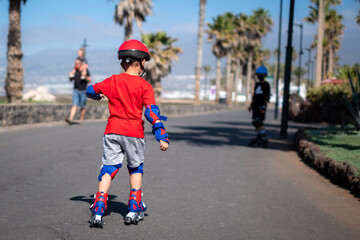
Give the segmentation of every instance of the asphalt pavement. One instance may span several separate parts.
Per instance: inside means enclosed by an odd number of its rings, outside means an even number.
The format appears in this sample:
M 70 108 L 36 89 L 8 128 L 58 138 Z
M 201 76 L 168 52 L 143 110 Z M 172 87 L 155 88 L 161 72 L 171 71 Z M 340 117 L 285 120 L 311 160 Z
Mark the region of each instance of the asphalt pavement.
M 137 225 L 125 225 L 123 221 L 126 214 L 129 191 L 127 168 L 121 169 L 113 181 L 109 194 L 108 208 L 104 217 L 105 225 L 103 229 L 90 228 L 88 221 L 91 215 L 89 207 L 93 200 L 91 196 L 96 193 L 102 153 L 102 138 L 106 121 L 87 121 L 83 124 L 70 126 L 64 123 L 56 123 L 44 125 L 32 125 L 0 131 L 0 161 L 1 165 L 0 184 L 0 239 L 7 239 L 286 239 L 360 239 L 360 200 L 345 190 L 335 185 L 304 164 L 292 148 L 291 137 L 300 125 L 289 123 L 289 140 L 279 141 L 280 121 L 271 120 L 270 112 L 266 125 L 271 138 L 269 148 L 250 148 L 246 145 L 255 135 L 250 120 L 251 115 L 244 110 L 202 114 L 198 115 L 170 117 L 165 124 L 170 140 L 170 146 L 167 152 L 161 152 L 147 122 L 145 130 L 147 141 L 144 166 L 143 199 L 148 206 L 147 216 Z

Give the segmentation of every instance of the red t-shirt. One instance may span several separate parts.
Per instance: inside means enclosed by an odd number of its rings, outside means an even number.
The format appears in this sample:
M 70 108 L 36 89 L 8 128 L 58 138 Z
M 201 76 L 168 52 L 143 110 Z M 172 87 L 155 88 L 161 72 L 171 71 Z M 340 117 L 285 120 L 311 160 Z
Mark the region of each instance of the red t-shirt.
M 144 121 L 142 120 L 143 106 L 153 104 L 155 104 L 154 92 L 152 86 L 144 79 L 138 76 L 123 73 L 118 75 L 113 75 L 99 83 L 95 84 L 93 87 L 96 94 L 104 94 L 108 99 L 108 103 L 110 114 L 107 125 L 105 130 L 105 134 L 113 133 L 131 137 L 144 138 Z

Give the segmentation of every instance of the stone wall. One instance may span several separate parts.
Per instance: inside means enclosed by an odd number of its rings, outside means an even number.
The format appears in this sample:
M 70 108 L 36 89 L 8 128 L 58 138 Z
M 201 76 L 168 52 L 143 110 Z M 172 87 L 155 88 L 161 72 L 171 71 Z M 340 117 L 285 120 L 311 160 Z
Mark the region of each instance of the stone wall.
M 21 104 L 17 105 L 9 104 L 0 104 L 0 126 L 9 126 L 25 124 L 40 123 L 45 123 L 59 121 L 63 121 L 70 114 L 71 104 Z M 169 116 L 172 115 L 180 115 L 225 110 L 227 106 L 219 104 L 199 105 L 195 106 L 190 104 L 167 104 L 161 106 L 161 114 Z M 108 117 L 109 113 L 107 104 L 101 103 L 94 103 L 92 104 L 88 104 L 86 108 L 85 119 L 105 119 Z M 79 113 L 75 116 L 78 117 Z

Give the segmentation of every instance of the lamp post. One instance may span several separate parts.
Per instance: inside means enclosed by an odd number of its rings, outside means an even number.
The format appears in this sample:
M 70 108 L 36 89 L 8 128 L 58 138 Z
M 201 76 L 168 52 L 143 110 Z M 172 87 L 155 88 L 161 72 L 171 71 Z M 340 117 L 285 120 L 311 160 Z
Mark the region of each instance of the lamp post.
M 280 0 L 280 10 L 279 27 L 278 45 L 277 62 L 277 67 L 276 72 L 277 70 L 276 78 L 276 82 L 275 97 L 276 95 L 275 104 L 275 113 L 274 117 L 276 121 L 277 120 L 278 112 L 278 101 L 279 95 L 278 91 L 279 87 L 279 83 L 280 67 L 280 63 L 281 45 L 281 35 L 282 17 L 282 0 Z
M 87 40 L 85 38 L 84 41 L 82 45 L 82 46 L 84 49 L 84 56 L 86 56 L 86 48 L 90 46 L 87 44 Z
M 293 26 L 294 10 L 295 0 L 291 0 L 290 3 L 289 19 L 288 32 L 288 39 L 286 49 L 285 71 L 284 88 L 283 107 L 282 111 L 281 128 L 280 135 L 280 139 L 286 139 L 287 137 L 288 118 L 289 112 L 288 110 L 289 106 L 289 89 L 291 74 L 292 49 L 292 42 Z
M 300 94 L 300 89 L 301 67 L 301 55 L 303 54 L 302 47 L 302 42 L 303 28 L 303 24 L 294 24 L 294 25 L 299 27 L 300 29 L 300 41 L 299 58 L 299 64 L 298 81 L 298 94 Z
M 307 67 L 308 65 L 308 72 L 307 76 L 308 74 L 307 84 L 307 88 L 309 88 L 310 78 L 310 68 L 311 54 L 311 48 L 306 48 L 306 49 L 309 53 L 309 57 Z

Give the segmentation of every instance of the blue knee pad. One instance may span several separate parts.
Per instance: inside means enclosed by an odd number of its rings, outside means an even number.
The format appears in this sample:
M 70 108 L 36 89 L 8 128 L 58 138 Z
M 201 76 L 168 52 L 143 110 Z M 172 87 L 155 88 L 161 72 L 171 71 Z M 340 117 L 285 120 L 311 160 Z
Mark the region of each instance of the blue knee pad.
M 128 167 L 129 175 L 136 174 L 134 173 L 139 173 L 143 174 L 143 163 L 141 163 L 138 167 L 132 168 L 128 166 L 126 167 Z
M 102 176 L 107 173 L 108 174 L 112 177 L 110 178 L 113 179 L 119 170 L 122 166 L 122 164 L 117 164 L 119 165 L 103 165 L 101 168 L 100 175 L 99 173 L 98 180 L 100 181 L 102 180 Z

